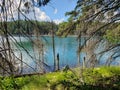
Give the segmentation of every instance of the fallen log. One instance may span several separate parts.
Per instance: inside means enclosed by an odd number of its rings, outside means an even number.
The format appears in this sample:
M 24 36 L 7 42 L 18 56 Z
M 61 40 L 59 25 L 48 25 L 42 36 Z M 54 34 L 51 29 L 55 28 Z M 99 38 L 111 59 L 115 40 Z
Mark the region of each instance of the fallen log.
M 42 75 L 46 73 L 30 73 L 28 74 L 22 74 L 14 75 L 13 77 L 15 78 L 28 76 L 38 75 Z

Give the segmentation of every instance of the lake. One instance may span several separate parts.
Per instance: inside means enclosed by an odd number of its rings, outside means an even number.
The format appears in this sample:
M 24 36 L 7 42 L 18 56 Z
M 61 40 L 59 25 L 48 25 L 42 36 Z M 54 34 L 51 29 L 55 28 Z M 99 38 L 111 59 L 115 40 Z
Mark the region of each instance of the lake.
M 56 56 L 55 54 L 56 58 L 58 53 L 59 55 L 59 57 L 60 61 L 59 59 L 60 64 L 60 68 L 65 67 L 67 65 L 71 66 L 69 67 L 74 67 L 78 64 L 77 57 L 77 53 L 78 45 L 77 38 L 75 37 L 69 36 L 65 38 L 59 37 L 56 36 L 55 39 L 55 50 Z M 15 50 L 16 51 L 14 51 L 17 56 L 21 56 L 20 55 L 22 52 L 23 61 L 30 65 L 30 66 L 35 67 L 35 63 L 34 61 L 37 56 L 38 58 L 37 53 L 35 49 L 33 51 L 33 46 L 31 40 L 30 40 L 26 37 L 14 37 L 17 41 L 18 43 L 16 44 L 19 44 L 23 47 L 12 45 Z M 40 38 L 42 42 L 44 45 L 44 61 L 49 67 L 50 65 L 50 69 L 53 70 L 54 62 L 53 50 L 52 37 L 50 36 L 41 36 Z M 34 38 L 36 37 L 31 37 L 32 40 L 36 39 Z M 27 54 L 26 51 L 23 49 L 26 49 L 28 52 Z M 83 54 L 81 57 L 81 61 L 82 59 Z M 19 50 L 16 49 L 20 48 L 19 49 Z M 32 56 L 33 58 L 30 57 Z M 20 49 L 20 53 L 19 51 Z M 29 56 L 28 54 L 29 53 Z
M 55 52 L 56 54 L 55 56 L 56 58 L 58 53 L 59 54 L 60 62 L 60 68 L 62 68 L 66 66 L 67 65 L 71 66 L 69 67 L 74 67 L 78 65 L 78 61 L 77 57 L 78 58 L 77 54 L 78 46 L 78 42 L 76 37 L 71 36 L 65 37 L 67 38 L 59 37 L 55 36 Z M 20 57 L 22 54 L 22 57 L 23 61 L 29 65 L 34 68 L 36 68 L 36 63 L 39 63 L 35 61 L 38 60 L 39 60 L 38 49 L 36 48 L 34 48 L 32 40 L 34 41 L 36 37 L 32 36 L 30 40 L 26 37 L 14 37 L 17 41 L 16 43 L 18 43 L 16 44 L 14 44 L 12 45 L 15 50 L 14 51 L 16 55 L 16 56 Z M 53 50 L 52 37 L 50 36 L 43 36 L 39 37 L 39 40 L 42 41 L 44 50 L 43 54 L 42 59 L 44 59 L 44 62 L 50 67 L 45 66 L 47 71 L 51 71 L 53 70 L 54 62 Z M 110 53 L 105 53 L 105 55 L 103 55 L 100 64 L 101 62 L 101 65 L 105 63 L 106 59 L 108 58 Z M 32 72 L 32 69 L 31 68 L 26 66 L 25 64 L 24 67 L 24 72 Z M 83 58 L 85 55 L 85 53 L 83 52 L 81 52 L 80 57 L 81 62 L 80 60 L 81 64 L 83 60 Z M 82 40 L 83 43 L 84 41 L 84 37 L 80 40 Z M 113 64 L 116 65 L 118 64 L 114 62 Z M 17 44 L 20 44 L 19 45 L 18 45 Z M 26 52 L 27 50 L 27 54 Z M 22 45 L 20 46 L 19 46 L 20 45 Z

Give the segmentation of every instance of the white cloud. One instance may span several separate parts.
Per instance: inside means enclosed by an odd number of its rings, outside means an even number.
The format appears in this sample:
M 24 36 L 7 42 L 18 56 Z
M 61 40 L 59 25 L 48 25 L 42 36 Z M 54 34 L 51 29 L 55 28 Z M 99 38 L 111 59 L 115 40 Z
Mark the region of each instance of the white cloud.
M 55 8 L 54 13 L 55 14 L 57 14 L 58 11 L 57 8 Z
M 38 8 L 35 7 L 35 11 L 36 19 L 40 21 L 50 21 L 50 17 L 46 15 L 46 13 L 42 11 Z
M 33 9 L 35 10 L 35 14 L 34 12 L 24 13 L 24 12 L 20 14 L 20 19 L 24 20 L 25 19 L 25 15 L 28 19 L 32 20 L 45 21 L 50 21 L 49 15 L 48 17 L 45 13 L 45 12 L 42 11 L 38 8 Z M 15 11 L 14 13 L 14 18 L 17 19 L 18 19 L 18 15 Z
M 32 4 L 31 0 L 26 0 L 29 1 L 30 1 L 31 5 L 30 3 L 31 7 L 29 9 L 29 13 L 24 13 L 28 11 L 27 10 L 25 6 L 24 5 L 25 1 L 24 3 L 25 0 L 22 0 L 21 7 L 20 5 L 20 10 L 21 12 L 19 14 L 21 20 L 24 20 L 25 18 L 26 17 L 31 20 L 46 21 L 52 21 L 48 15 L 46 15 L 46 13 L 41 10 L 39 9 L 41 8 L 33 7 Z M 4 20 L 5 16 L 9 17 L 8 18 L 8 21 L 13 20 L 14 17 L 14 20 L 18 20 L 18 8 L 20 1 L 21 0 L 13 0 L 12 7 L 9 6 L 11 4 L 5 4 L 8 5 L 7 8 L 8 6 L 7 13 L 9 14 L 5 15 L 4 16 L 2 12 L 1 11 L 0 9 L 0 21 L 3 20 Z M 62 19 L 58 19 L 52 20 L 57 24 L 58 24 L 64 21 L 63 17 Z M 54 11 L 54 13 L 55 15 L 58 11 L 56 8 Z M 2 4 L 1 0 L 0 3 L 1 4 Z M 9 3 L 8 1 L 7 3 Z
M 53 20 L 54 23 L 59 24 L 63 22 L 64 20 L 64 18 L 60 19 L 57 19 Z
M 45 15 L 47 14 L 39 9 L 41 8 L 33 7 L 32 4 L 31 0 L 27 0 L 25 1 L 29 1 L 31 6 L 29 9 L 29 13 L 24 13 L 27 12 L 28 12 L 25 6 L 24 5 L 25 2 L 23 0 L 20 7 L 20 11 L 21 11 L 19 14 L 20 15 L 20 19 L 23 20 L 25 19 L 25 15 L 28 19 L 32 20 L 45 21 L 50 21 L 50 17 L 47 15 Z M 7 13 L 9 13 L 7 15 L 3 15 L 3 12 L 2 14 L 1 9 L 0 11 L 1 15 L 0 20 L 4 20 L 5 16 L 9 17 L 8 18 L 8 21 L 12 20 L 13 17 L 16 21 L 18 19 L 18 10 L 17 9 L 19 5 L 20 1 L 21 0 L 13 0 L 12 7 L 10 7 L 9 5 L 9 1 L 8 4 L 5 4 L 9 6 L 7 6 L 5 7 L 8 7 Z M 1 1 L 0 3 L 2 3 Z

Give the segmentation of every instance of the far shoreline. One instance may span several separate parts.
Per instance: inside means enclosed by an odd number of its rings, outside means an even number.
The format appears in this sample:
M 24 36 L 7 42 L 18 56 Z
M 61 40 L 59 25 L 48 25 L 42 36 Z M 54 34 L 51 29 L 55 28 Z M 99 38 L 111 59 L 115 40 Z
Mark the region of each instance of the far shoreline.
M 9 35 L 9 37 L 35 37 L 37 35 L 18 35 L 12 34 L 14 35 Z M 55 35 L 53 36 L 63 38 L 70 37 L 74 37 L 78 38 L 78 35 L 73 35 L 61 36 Z M 38 35 L 41 36 L 52 37 L 52 35 Z M 6 37 L 4 35 L 0 35 L 0 37 Z M 87 36 L 80 36 L 83 37 L 89 37 Z

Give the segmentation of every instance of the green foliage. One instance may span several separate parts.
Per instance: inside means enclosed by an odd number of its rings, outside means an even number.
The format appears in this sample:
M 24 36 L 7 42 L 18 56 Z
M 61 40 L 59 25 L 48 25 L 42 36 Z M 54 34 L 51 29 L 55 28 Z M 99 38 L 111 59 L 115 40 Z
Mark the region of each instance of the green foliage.
M 0 90 L 50 90 L 48 89 L 53 90 L 102 90 L 104 87 L 104 89 L 115 90 L 119 90 L 120 88 L 120 67 L 115 66 L 107 67 L 103 66 L 105 67 L 93 68 L 87 68 L 83 70 L 83 75 L 82 77 L 84 81 L 84 85 L 80 80 L 79 73 L 78 69 L 69 70 L 65 72 L 63 71 L 56 72 L 50 73 L 48 73 L 44 75 L 37 75 L 21 77 L 17 78 L 7 77 L 5 78 L 1 77 L 0 80 Z M 76 70 L 77 70 L 77 72 L 73 71 Z
M 120 43 L 120 25 L 115 28 L 111 30 L 107 30 L 106 35 L 104 36 L 109 42 L 116 43 Z
M 58 31 L 56 33 L 58 36 L 61 35 L 62 32 L 64 32 L 64 30 L 67 26 L 67 22 L 62 22 L 64 23 L 60 23 L 58 27 Z
M 120 9 L 120 7 L 118 3 L 120 3 L 120 0 L 106 0 L 108 1 L 104 0 L 77 0 L 77 4 L 75 8 L 70 12 L 68 12 L 65 14 L 70 16 L 70 21 L 68 20 L 69 22 L 74 21 L 75 24 L 73 24 L 75 28 L 76 27 L 81 30 L 81 33 L 79 34 L 84 33 L 83 35 L 91 36 L 96 35 L 96 37 L 99 33 L 99 36 L 103 36 L 104 35 L 106 30 L 104 29 L 109 29 L 109 25 L 113 23 L 115 23 L 114 20 L 117 21 L 120 19 L 120 17 L 119 13 L 113 14 L 116 12 Z M 116 30 L 112 32 L 106 32 L 110 35 L 106 38 L 110 39 L 108 40 L 114 42 L 119 42 L 120 38 L 119 39 L 120 35 L 116 35 L 115 36 L 115 31 L 116 33 L 117 34 L 118 30 Z M 69 25 L 69 27 L 74 27 L 70 25 Z M 115 29 L 116 29 L 115 25 L 114 28 Z M 114 33 L 113 35 L 110 34 Z M 114 5 L 111 4 L 115 3 L 114 4 Z M 100 23 L 95 23 L 98 22 Z M 72 32 L 72 29 L 71 30 Z
M 54 23 L 53 22 L 49 22 L 41 21 L 43 22 L 34 21 L 30 21 L 18 20 L 16 21 L 7 22 L 7 24 L 8 32 L 12 34 L 19 35 L 23 35 L 28 34 L 29 35 L 34 34 L 34 30 L 36 30 L 37 29 L 40 33 L 41 34 L 45 35 L 43 34 L 49 34 L 50 33 L 52 29 L 57 30 L 58 26 Z M 0 33 L 0 34 L 4 34 L 4 29 L 2 25 L 0 25 L 0 30 L 1 28 Z
M 0 88 L 0 89 L 5 90 L 12 90 L 16 88 L 18 88 L 15 82 L 14 78 L 10 77 L 6 77 L 5 79 L 4 77 L 3 81 L 1 77 L 0 83 L 1 81 Z
M 19 90 L 20 89 L 25 85 L 31 81 L 30 78 L 31 77 L 24 77 L 18 78 L 8 77 L 4 77 L 6 78 L 1 77 L 0 80 L 0 90 Z
M 46 88 L 47 87 L 47 83 L 48 81 L 45 75 L 43 76 L 35 75 L 33 76 L 32 76 L 27 79 L 29 81 L 26 85 L 25 83 L 23 87 L 22 85 L 22 90 L 33 90 L 31 89 L 40 90 L 38 89 L 42 90 L 39 88 Z
M 57 30 L 56 35 L 60 36 L 64 36 L 72 34 L 73 36 L 75 31 L 75 26 L 73 24 L 75 23 L 71 21 L 72 22 L 66 22 L 60 23 L 58 27 L 58 32 Z M 71 26 L 72 26 L 72 27 L 71 28 Z
M 120 75 L 120 67 L 114 67 L 110 66 L 112 67 L 103 67 L 91 69 L 86 69 L 83 74 L 84 79 L 86 84 L 91 85 L 96 85 L 101 84 L 103 86 L 106 84 L 115 84 L 113 81 L 112 83 L 112 79 L 109 78 L 114 78 L 119 77 L 118 79 L 119 80 L 114 82 L 116 82 L 116 85 L 119 89 L 120 87 L 119 86 L 120 82 L 119 84 Z

